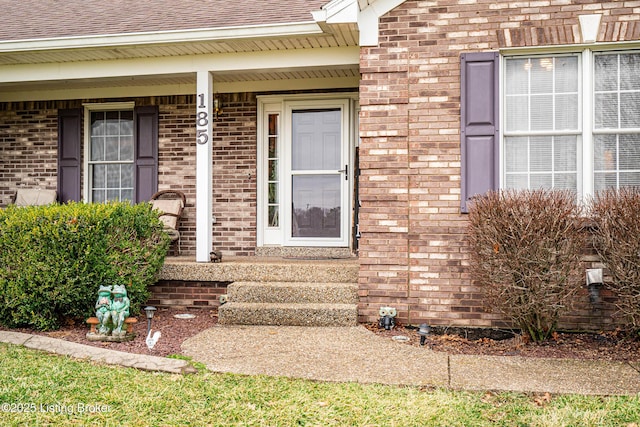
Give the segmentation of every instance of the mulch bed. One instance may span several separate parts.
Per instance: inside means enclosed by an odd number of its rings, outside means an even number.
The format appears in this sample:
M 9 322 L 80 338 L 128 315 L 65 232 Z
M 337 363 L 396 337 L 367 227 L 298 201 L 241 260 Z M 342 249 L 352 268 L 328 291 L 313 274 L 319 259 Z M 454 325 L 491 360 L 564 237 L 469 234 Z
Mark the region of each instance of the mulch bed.
M 552 340 L 539 344 L 528 342 L 519 335 L 509 334 L 507 339 L 470 338 L 468 332 L 478 330 L 464 329 L 449 330 L 443 329 L 435 331 L 426 338 L 424 348 L 451 354 L 465 354 L 511 356 L 538 357 L 640 362 L 640 337 L 617 331 L 597 334 L 583 333 L 556 333 Z M 25 328 L 17 329 L 0 329 L 42 335 L 84 344 L 132 353 L 162 356 L 180 354 L 182 342 L 217 323 L 217 311 L 208 309 L 192 310 L 159 308 L 152 322 L 152 333 L 159 330 L 162 335 L 152 350 L 148 349 L 145 340 L 147 333 L 147 323 L 144 315 L 138 317 L 139 322 L 134 325 L 134 331 L 137 335 L 133 341 L 119 343 L 91 342 L 85 337 L 90 328 L 85 324 L 68 324 L 57 331 L 47 332 L 40 332 Z M 420 346 L 420 338 L 415 328 L 398 325 L 390 330 L 380 329 L 377 324 L 364 324 L 365 327 L 378 335 L 390 339 L 399 336 L 407 337 L 409 341 L 403 341 L 404 345 Z M 175 318 L 176 314 L 194 314 L 196 318 L 188 319 Z
M 528 341 L 524 336 L 506 331 L 509 338 L 504 339 L 478 338 L 465 338 L 465 329 L 459 329 L 452 333 L 448 333 L 447 329 L 442 329 L 427 336 L 423 347 L 438 351 L 453 354 L 463 354 L 505 356 L 515 356 L 549 358 L 565 358 L 589 360 L 603 360 L 636 362 L 640 361 L 640 336 L 617 331 L 602 333 L 555 333 L 552 339 L 538 344 Z M 415 328 L 408 328 L 400 325 L 390 330 L 380 329 L 377 324 L 368 324 L 364 326 L 379 335 L 392 339 L 398 336 L 405 336 L 409 338 L 406 344 L 420 347 L 420 337 Z
M 0 330 L 9 330 L 17 332 L 31 333 L 99 347 L 131 353 L 163 356 L 181 354 L 181 347 L 182 342 L 200 332 L 213 326 L 217 323 L 217 311 L 205 310 L 192 310 L 159 308 L 155 314 L 151 324 L 152 334 L 157 331 L 161 331 L 161 336 L 153 348 L 149 349 L 146 344 L 147 328 L 147 321 L 144 313 L 138 317 L 138 322 L 134 325 L 135 339 L 131 341 L 118 343 L 114 342 L 91 342 L 85 337 L 89 330 L 88 324 L 69 324 L 56 331 L 46 332 L 34 331 L 26 328 L 14 329 L 0 328 Z M 186 313 L 195 315 L 194 319 L 180 319 L 173 316 Z

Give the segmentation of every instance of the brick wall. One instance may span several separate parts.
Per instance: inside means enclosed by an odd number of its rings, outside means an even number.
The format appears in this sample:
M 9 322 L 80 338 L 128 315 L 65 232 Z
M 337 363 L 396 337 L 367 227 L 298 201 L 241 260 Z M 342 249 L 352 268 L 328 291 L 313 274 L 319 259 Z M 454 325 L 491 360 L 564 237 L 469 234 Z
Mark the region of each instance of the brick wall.
M 10 202 L 17 188 L 22 187 L 30 188 L 35 187 L 53 189 L 57 189 L 57 109 L 21 109 L 19 110 L 0 110 L 0 206 L 4 206 Z
M 460 54 L 464 52 L 495 50 L 506 47 L 580 43 L 581 39 L 577 15 L 603 13 L 598 41 L 638 40 L 640 36 L 640 1 L 539 0 L 517 2 L 477 0 L 436 0 L 432 1 L 408 1 L 380 19 L 379 46 L 361 48 L 360 125 L 361 192 L 360 291 L 360 321 L 374 321 L 381 304 L 395 306 L 402 322 L 487 327 L 503 324 L 498 315 L 485 312 L 482 307 L 482 289 L 469 275 L 465 216 L 460 214 Z M 598 327 L 604 322 L 597 317 L 610 312 L 610 303 L 600 312 L 590 306 L 585 292 L 581 297 L 581 309 L 565 319 L 564 328 Z
M 213 127 L 214 148 L 213 153 L 214 163 L 213 176 L 213 212 L 217 221 L 213 227 L 213 246 L 225 254 L 244 256 L 255 254 L 256 241 L 257 207 L 256 167 L 257 163 L 257 101 L 254 94 L 247 93 L 243 94 L 226 94 L 221 97 L 223 110 Z
M 184 96 L 177 99 L 168 100 L 159 103 L 159 162 L 158 190 L 165 190 L 172 189 L 182 191 L 186 197 L 186 204 L 179 225 L 179 229 L 181 233 L 181 254 L 195 253 L 195 209 L 196 183 L 195 166 L 196 162 L 195 131 L 195 96 Z M 176 246 L 172 245 L 170 254 L 176 255 Z
M 183 255 L 195 255 L 195 190 L 196 184 L 195 95 L 112 100 L 82 100 L 12 103 L 0 104 L 0 207 L 8 204 L 18 186 L 57 189 L 57 120 L 58 108 L 78 108 L 88 102 L 135 101 L 136 105 L 159 105 L 159 190 L 176 189 L 186 193 L 187 203 L 180 225 Z M 255 253 L 256 237 L 256 97 L 252 94 L 224 94 L 222 98 L 223 112 L 213 126 L 214 159 L 213 182 L 214 194 L 213 211 L 217 221 L 214 227 L 213 244 L 226 255 L 247 255 Z M 172 247 L 172 255 L 176 248 Z

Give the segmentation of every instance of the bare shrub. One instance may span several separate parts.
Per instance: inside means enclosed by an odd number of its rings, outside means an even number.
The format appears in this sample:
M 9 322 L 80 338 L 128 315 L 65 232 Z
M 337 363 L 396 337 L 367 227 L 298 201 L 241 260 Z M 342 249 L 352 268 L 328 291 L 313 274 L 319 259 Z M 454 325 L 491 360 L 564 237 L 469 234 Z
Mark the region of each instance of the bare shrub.
M 541 190 L 492 192 L 475 200 L 472 204 L 469 216 L 469 229 L 471 248 L 471 276 L 480 283 L 485 292 L 485 309 L 502 314 L 536 342 L 546 340 L 555 331 L 560 314 L 571 308 L 574 297 L 583 284 L 583 271 L 581 263 L 581 255 L 586 243 L 587 235 L 579 225 L 580 209 L 577 205 L 575 194 L 570 192 Z
M 626 319 L 627 325 L 630 329 L 640 329 L 640 190 L 636 188 L 625 188 L 618 190 L 611 189 L 601 192 L 595 198 L 592 204 L 592 217 L 595 224 L 594 231 L 594 244 L 599 255 L 609 271 L 611 281 L 605 284 L 617 295 L 616 305 L 620 316 Z

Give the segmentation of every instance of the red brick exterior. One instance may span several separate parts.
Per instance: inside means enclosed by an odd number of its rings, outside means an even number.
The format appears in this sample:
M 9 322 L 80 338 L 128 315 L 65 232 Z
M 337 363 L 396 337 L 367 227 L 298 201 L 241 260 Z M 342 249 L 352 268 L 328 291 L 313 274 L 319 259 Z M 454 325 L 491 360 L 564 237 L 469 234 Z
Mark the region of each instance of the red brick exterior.
M 39 108 L 25 104 L 23 108 L 12 110 L 4 110 L 0 105 L 0 206 L 4 206 L 10 202 L 18 186 L 31 187 L 38 187 L 55 190 L 57 186 L 57 109 Z
M 220 303 L 220 296 L 227 293 L 227 282 L 209 282 L 187 281 L 160 281 L 150 288 L 151 295 L 146 303 L 158 307 L 206 308 L 210 309 L 219 307 Z
M 257 138 L 257 101 L 254 94 L 240 94 L 224 95 L 222 99 L 223 112 L 213 126 L 213 138 L 214 142 L 213 159 L 214 164 L 213 175 L 213 212 L 217 220 L 213 227 L 213 246 L 225 254 L 241 256 L 254 255 L 256 245 L 257 203 Z
M 536 46 L 581 43 L 578 15 L 598 13 L 603 14 L 598 41 L 640 40 L 640 1 L 624 1 L 548 0 L 513 2 L 453 0 L 407 1 L 380 19 L 379 46 L 361 48 L 360 125 L 361 190 L 360 293 L 360 320 L 374 321 L 381 304 L 397 307 L 401 322 L 486 327 L 502 324 L 499 316 L 485 312 L 482 306 L 482 289 L 468 274 L 468 245 L 466 235 L 467 220 L 460 212 L 460 54 L 465 52 L 488 51 L 517 46 Z M 594 311 L 585 294 L 580 300 L 582 309 L 564 319 L 563 328 L 597 329 L 608 323 L 609 305 L 606 313 Z

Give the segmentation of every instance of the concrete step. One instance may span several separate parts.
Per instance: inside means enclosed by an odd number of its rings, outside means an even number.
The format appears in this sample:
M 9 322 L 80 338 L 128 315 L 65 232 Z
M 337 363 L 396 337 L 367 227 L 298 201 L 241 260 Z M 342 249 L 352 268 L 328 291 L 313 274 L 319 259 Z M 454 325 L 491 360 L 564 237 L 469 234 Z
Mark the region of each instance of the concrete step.
M 296 282 L 235 282 L 227 286 L 227 293 L 229 302 L 268 303 L 309 303 L 358 304 L 358 286 L 354 283 L 318 283 Z
M 359 272 L 359 259 L 319 260 L 275 259 L 266 259 L 258 257 L 225 257 L 220 263 L 198 263 L 179 258 L 166 258 L 159 279 L 167 281 L 229 282 L 294 282 L 302 280 L 310 282 L 325 283 L 357 283 Z
M 229 302 L 219 307 L 218 315 L 218 323 L 228 325 L 267 325 L 290 326 L 357 326 L 357 304 L 330 304 L 306 303 L 302 304 L 266 303 Z

